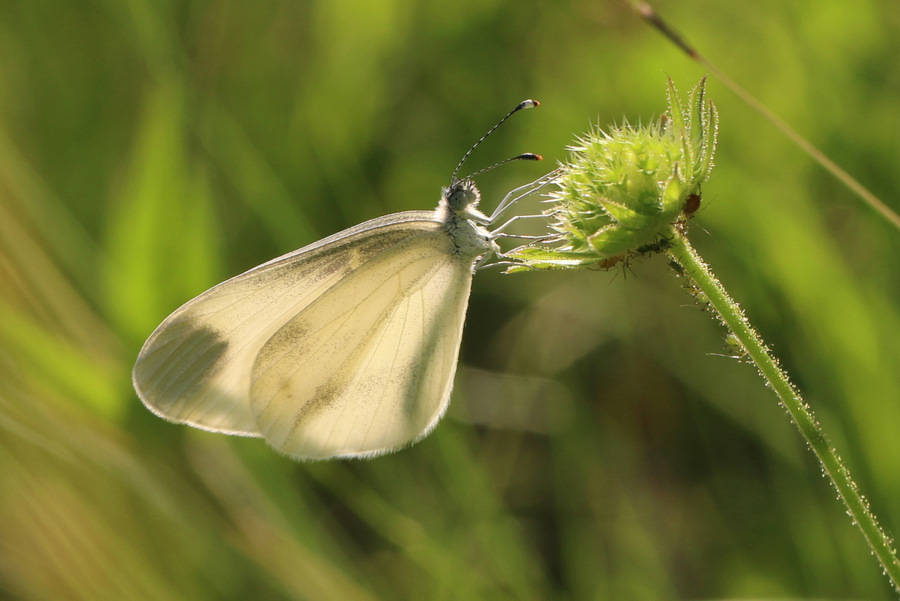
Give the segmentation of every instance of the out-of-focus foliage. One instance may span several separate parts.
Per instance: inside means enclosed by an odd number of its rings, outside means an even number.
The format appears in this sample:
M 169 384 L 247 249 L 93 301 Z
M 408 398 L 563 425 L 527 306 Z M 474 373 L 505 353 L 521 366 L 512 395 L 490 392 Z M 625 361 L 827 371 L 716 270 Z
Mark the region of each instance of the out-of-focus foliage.
M 129 369 L 144 337 L 177 305 L 227 276 L 365 219 L 393 211 L 433 207 L 459 157 L 494 121 L 525 97 L 538 98 L 543 107 L 516 117 L 472 156 L 468 172 L 523 151 L 540 152 L 548 162 L 512 164 L 478 178 L 488 210 L 504 192 L 551 169 L 575 136 L 593 125 L 651 120 L 665 109 L 665 76 L 686 90 L 704 73 L 617 2 L 405 1 L 47 1 L 0 2 L 0 597 L 28 599 L 494 599 L 893 598 L 888 585 L 801 441 L 751 368 L 733 359 L 715 324 L 695 307 L 663 264 L 635 261 L 629 271 L 503 275 L 488 269 L 476 277 L 451 415 L 422 444 L 369 462 L 292 463 L 255 440 L 227 438 L 165 423 L 144 410 L 130 388 Z M 693 240 L 790 371 L 840 449 L 889 532 L 900 529 L 900 269 L 900 235 L 712 79 L 707 90 L 722 115 L 716 166 L 693 225 Z M 701 50 L 896 209 L 900 180 L 900 14 L 893 0 L 728 3 L 692 0 L 655 5 Z

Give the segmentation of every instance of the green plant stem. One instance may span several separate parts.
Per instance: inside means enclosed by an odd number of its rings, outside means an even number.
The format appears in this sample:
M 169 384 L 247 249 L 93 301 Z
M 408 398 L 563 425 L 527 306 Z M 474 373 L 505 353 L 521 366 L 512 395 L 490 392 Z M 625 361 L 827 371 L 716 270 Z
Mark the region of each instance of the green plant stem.
M 683 234 L 673 229 L 673 235 L 668 253 L 681 267 L 697 291 L 703 294 L 724 324 L 742 344 L 747 355 L 756 365 L 760 373 L 776 393 L 784 407 L 820 461 L 827 475 L 837 490 L 855 523 L 860 529 L 897 591 L 900 592 L 900 563 L 889 539 L 879 525 L 866 500 L 809 408 L 740 309 Z

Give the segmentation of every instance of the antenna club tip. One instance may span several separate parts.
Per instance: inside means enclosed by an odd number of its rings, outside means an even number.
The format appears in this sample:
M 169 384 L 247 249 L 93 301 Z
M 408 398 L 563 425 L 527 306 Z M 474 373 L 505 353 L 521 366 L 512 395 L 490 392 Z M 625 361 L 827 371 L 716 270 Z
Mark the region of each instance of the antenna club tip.
M 522 155 L 521 155 L 524 160 L 528 160 L 539 161 L 543 160 L 543 157 L 541 155 L 534 153 L 527 153 Z
M 540 106 L 540 102 L 536 100 L 530 99 L 526 99 L 520 103 L 519 108 L 522 109 L 527 109 L 534 108 Z

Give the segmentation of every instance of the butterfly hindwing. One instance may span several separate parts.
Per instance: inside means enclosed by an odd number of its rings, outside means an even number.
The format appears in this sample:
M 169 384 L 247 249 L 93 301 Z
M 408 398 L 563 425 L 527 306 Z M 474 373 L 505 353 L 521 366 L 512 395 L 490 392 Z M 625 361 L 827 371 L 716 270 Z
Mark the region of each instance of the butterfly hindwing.
M 298 313 L 263 345 L 254 364 L 250 398 L 260 430 L 270 444 L 283 452 L 299 457 L 366 456 L 390 451 L 423 437 L 445 412 L 449 399 L 472 277 L 471 260 L 456 255 L 452 239 L 440 230 L 431 235 L 425 233 L 398 244 L 364 269 L 350 273 Z

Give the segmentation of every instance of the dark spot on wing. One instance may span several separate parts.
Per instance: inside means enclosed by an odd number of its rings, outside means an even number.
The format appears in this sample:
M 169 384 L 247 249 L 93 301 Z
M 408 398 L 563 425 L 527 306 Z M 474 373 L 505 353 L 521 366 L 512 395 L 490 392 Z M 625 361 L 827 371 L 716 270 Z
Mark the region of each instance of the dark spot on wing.
M 161 411 L 166 412 L 187 398 L 193 397 L 227 362 L 222 360 L 229 346 L 217 330 L 207 325 L 199 324 L 189 317 L 179 317 L 161 327 L 141 352 L 135 372 L 136 383 L 142 398 Z M 170 417 L 178 418 L 177 414 Z

